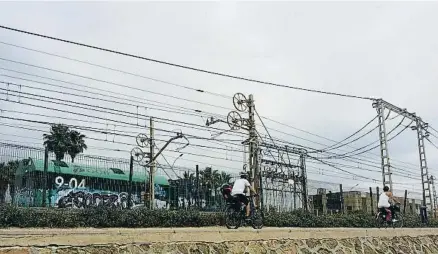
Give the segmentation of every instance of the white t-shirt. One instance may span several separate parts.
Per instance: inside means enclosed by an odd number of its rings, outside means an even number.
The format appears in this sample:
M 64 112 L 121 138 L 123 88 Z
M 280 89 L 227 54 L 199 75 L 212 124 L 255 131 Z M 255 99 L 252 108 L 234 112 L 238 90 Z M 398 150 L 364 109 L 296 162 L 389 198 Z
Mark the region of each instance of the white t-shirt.
M 384 191 L 380 196 L 379 198 L 378 207 L 378 208 L 382 208 L 382 207 L 386 208 L 390 207 L 389 198 Z
M 244 194 L 245 192 L 246 187 L 250 187 L 251 186 L 247 179 L 237 179 L 234 183 L 232 190 L 231 195 Z

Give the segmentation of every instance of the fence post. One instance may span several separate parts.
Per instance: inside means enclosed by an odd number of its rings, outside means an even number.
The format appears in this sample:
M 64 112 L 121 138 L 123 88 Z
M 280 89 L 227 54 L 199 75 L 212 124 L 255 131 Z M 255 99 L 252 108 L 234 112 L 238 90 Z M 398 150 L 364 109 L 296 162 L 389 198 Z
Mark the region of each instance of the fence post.
M 422 223 L 427 224 L 428 222 L 427 210 L 427 206 L 422 205 L 420 208 L 420 214 L 422 221 Z
M 132 198 L 132 187 L 133 169 L 133 156 L 130 156 L 130 169 L 129 174 L 128 195 L 128 207 L 131 208 L 133 207 Z
M 341 213 L 345 213 L 344 204 L 344 198 L 342 184 L 340 184 L 340 197 L 341 209 Z
M 372 187 L 369 188 L 370 192 L 371 206 L 370 204 L 371 210 L 371 215 L 374 215 L 375 207 L 374 208 L 373 196 Z
M 196 207 L 199 208 L 200 208 L 200 194 L 199 190 L 200 186 L 199 171 L 199 165 L 196 165 L 196 201 L 195 199 Z
M 409 191 L 405 190 L 404 197 L 404 203 L 403 210 L 403 214 L 405 214 L 406 210 L 407 200 L 407 196 L 408 192 Z
M 45 146 L 44 159 L 44 163 L 43 180 L 43 185 L 42 202 L 42 206 L 45 207 L 46 207 L 47 200 L 47 186 L 48 178 L 47 180 L 48 164 L 48 148 L 49 147 Z
M 380 195 L 379 191 L 379 187 L 376 187 L 377 203 L 379 202 Z

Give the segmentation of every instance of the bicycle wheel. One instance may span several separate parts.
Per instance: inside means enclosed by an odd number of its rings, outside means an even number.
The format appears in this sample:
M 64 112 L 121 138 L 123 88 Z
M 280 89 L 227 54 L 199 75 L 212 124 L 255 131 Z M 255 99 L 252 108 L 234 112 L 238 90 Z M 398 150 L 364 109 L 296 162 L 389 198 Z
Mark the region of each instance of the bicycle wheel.
M 240 227 L 241 221 L 240 215 L 238 212 L 237 213 L 233 207 L 227 207 L 226 211 L 225 212 L 225 224 L 228 229 L 236 229 Z
M 252 214 L 251 219 L 251 224 L 254 229 L 261 229 L 263 226 L 263 217 L 261 211 L 260 211 L 257 209 L 255 209 Z
M 375 219 L 375 223 L 376 227 L 380 229 L 381 228 L 383 223 L 381 218 L 381 214 L 379 212 L 377 215 L 376 213 Z
M 398 213 L 396 217 L 396 220 L 398 221 L 394 222 L 393 223 L 393 228 L 398 227 L 402 228 L 404 225 L 404 219 L 402 214 L 400 213 Z

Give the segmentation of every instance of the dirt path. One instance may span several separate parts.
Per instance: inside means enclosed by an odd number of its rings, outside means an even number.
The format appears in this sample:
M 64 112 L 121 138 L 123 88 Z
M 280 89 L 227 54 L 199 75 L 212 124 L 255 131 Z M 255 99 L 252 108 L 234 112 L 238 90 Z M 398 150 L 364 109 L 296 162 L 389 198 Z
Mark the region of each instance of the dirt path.
M 248 228 L 243 228 L 236 230 L 228 230 L 222 227 L 208 227 L 204 228 L 166 228 L 128 229 L 122 228 L 100 229 L 85 228 L 73 229 L 43 229 L 39 228 L 31 229 L 21 229 L 13 228 L 0 230 L 0 247 L 23 246 L 45 246 L 49 245 L 66 246 L 83 246 L 93 244 L 122 244 L 145 243 L 191 242 L 213 242 L 236 241 L 247 241 L 277 239 L 316 239 L 329 238 L 333 239 L 363 237 L 411 236 L 411 237 L 431 235 L 438 235 L 438 229 L 418 228 L 420 229 L 380 229 L 336 228 L 266 228 L 259 230 L 255 230 Z

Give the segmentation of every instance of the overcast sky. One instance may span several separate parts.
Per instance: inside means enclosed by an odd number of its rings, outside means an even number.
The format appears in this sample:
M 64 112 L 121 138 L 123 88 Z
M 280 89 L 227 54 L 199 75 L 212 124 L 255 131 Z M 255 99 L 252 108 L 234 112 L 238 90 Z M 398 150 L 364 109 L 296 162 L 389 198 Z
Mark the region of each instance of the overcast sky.
M 320 2 L 236 3 L 231 2 L 211 3 L 151 3 L 11 3 L 1 2 L 0 7 L 0 24 L 184 65 L 261 80 L 319 90 L 381 98 L 417 114 L 438 130 L 437 102 L 438 82 L 438 35 L 436 31 L 438 4 L 433 2 L 341 3 Z M 271 131 L 272 136 L 302 145 L 318 148 L 333 144 L 330 140 L 340 140 L 355 132 L 376 115 L 370 101 L 337 97 L 269 86 L 199 73 L 43 39 L 0 29 L 0 41 L 40 50 L 127 71 L 193 88 L 231 96 L 237 92 L 254 95 L 257 111 L 263 116 L 326 138 L 319 137 L 265 120 L 266 126 L 289 134 Z M 233 108 L 231 99 L 190 90 L 79 63 L 0 44 L 0 58 L 28 63 L 94 78 L 90 80 L 0 60 L 0 67 L 94 87 L 112 92 L 127 94 L 138 98 L 124 101 L 137 105 L 143 102 L 139 113 L 204 125 L 206 118 L 177 114 L 144 107 L 147 103 L 161 104 L 171 107 L 184 107 L 226 116 Z M 175 165 L 193 168 L 196 163 L 203 167 L 211 165 L 218 170 L 220 166 L 236 172 L 242 167 L 243 153 L 220 150 L 213 151 L 190 146 L 181 152 L 187 152 Z M 408 170 L 420 177 L 416 133 L 409 129 L 389 143 L 389 154 L 402 173 Z M 0 108 L 52 116 L 42 117 L 3 111 L 3 116 L 59 122 L 110 129 L 115 126 L 57 119 L 53 116 L 82 118 L 76 115 L 1 101 Z M 309 178 L 365 188 L 373 183 L 315 163 L 308 163 Z M 14 140 L 22 144 L 41 143 L 41 133 L 1 125 L 2 140 Z M 135 112 L 137 107 L 70 96 L 22 87 L 21 91 Z M 65 86 L 69 84 L 39 78 L 0 69 L 0 81 L 50 89 L 54 87 L 23 80 L 23 78 Z M 87 139 L 90 149 L 85 153 L 128 158 L 128 153 L 102 150 L 106 148 L 132 150 L 131 146 Z M 20 101 L 135 123 L 137 119 L 129 118 L 20 98 Z M 332 151 L 341 154 L 378 140 L 377 130 L 347 147 Z M 155 127 L 208 137 L 210 132 L 157 122 Z M 342 161 L 332 161 L 358 167 L 347 171 L 381 180 L 378 168 L 367 167 L 377 172 L 366 171 L 364 165 Z M 419 181 L 405 176 L 394 176 L 394 182 L 399 184 L 398 189 L 420 189 Z M 428 144 L 426 148 L 431 174 L 438 174 L 437 149 Z M 85 132 L 89 137 L 135 144 L 135 139 Z M 242 149 L 239 145 L 227 145 L 191 139 L 191 144 L 203 144 L 225 148 Z M 379 148 L 364 154 L 375 165 L 379 165 Z M 150 93 L 160 93 L 228 108 L 220 108 Z M 96 81 L 97 79 L 148 90 L 140 91 Z M 119 127 L 115 129 L 133 135 L 143 129 Z M 396 125 L 403 118 L 390 115 L 388 129 Z M 2 123 L 39 126 L 37 124 L 1 119 Z M 171 164 L 179 153 L 168 151 L 164 153 Z M 217 139 L 244 139 L 235 136 L 224 134 Z M 322 171 L 346 177 L 321 176 Z M 79 88 L 82 94 L 91 96 L 90 89 Z M 215 159 L 187 154 L 202 154 L 220 158 Z M 375 121 L 360 134 L 376 127 Z M 87 120 L 105 122 L 100 119 L 81 118 Z M 30 137 L 35 139 L 16 137 L 9 134 Z M 226 123 L 215 127 L 226 129 Z M 263 126 L 258 126 L 259 132 L 264 133 Z M 405 120 L 401 126 L 409 125 L 409 121 Z M 179 148 L 174 143 L 169 149 Z M 49 128 L 39 124 L 41 130 Z M 158 131 L 157 135 L 170 134 Z M 58 87 L 58 91 L 69 91 Z M 437 145 L 438 139 L 432 139 Z

